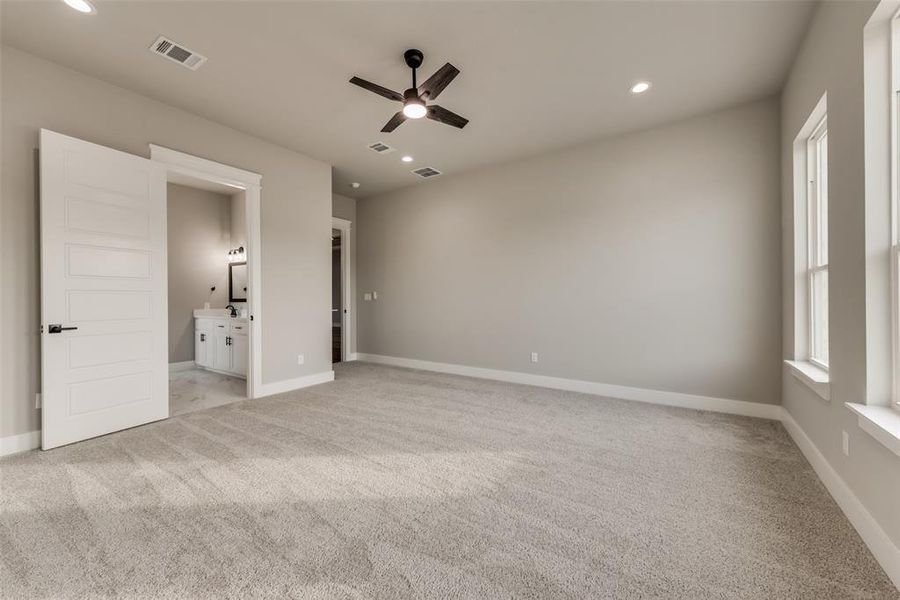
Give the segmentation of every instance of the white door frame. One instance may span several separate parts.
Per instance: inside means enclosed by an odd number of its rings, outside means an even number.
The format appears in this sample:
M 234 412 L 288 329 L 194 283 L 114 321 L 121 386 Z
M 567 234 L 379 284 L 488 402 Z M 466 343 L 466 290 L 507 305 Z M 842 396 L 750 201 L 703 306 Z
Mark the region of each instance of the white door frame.
M 341 275 L 342 279 L 341 350 L 341 361 L 348 361 L 352 353 L 350 345 L 352 321 L 352 303 L 353 295 L 351 274 L 352 262 L 350 233 L 352 226 L 352 221 L 336 217 L 332 217 L 332 228 L 341 231 Z
M 260 250 L 261 246 L 261 175 L 248 171 L 153 144 L 149 144 L 151 159 L 166 166 L 168 179 L 172 181 L 173 177 L 185 176 L 245 191 L 245 200 L 247 245 L 246 252 L 248 272 L 248 285 L 247 306 L 249 315 L 249 367 L 247 375 L 247 397 L 252 398 L 261 396 L 262 380 L 262 319 L 261 315 L 262 299 Z

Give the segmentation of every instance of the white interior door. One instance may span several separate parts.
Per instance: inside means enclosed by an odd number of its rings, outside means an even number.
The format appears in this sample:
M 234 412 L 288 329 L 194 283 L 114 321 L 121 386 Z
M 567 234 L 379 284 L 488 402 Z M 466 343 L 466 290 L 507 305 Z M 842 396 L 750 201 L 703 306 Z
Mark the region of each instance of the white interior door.
M 166 167 L 146 159 L 45 130 L 40 131 L 42 315 L 42 448 L 48 449 L 168 417 L 166 203 Z

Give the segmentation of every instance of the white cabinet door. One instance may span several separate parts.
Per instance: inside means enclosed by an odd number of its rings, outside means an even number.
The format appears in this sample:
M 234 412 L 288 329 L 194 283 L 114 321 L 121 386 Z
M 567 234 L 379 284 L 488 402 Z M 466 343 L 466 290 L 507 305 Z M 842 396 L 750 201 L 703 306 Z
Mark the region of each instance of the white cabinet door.
M 241 376 L 246 377 L 248 369 L 248 337 L 245 335 L 232 335 L 230 344 L 232 365 L 230 371 L 231 371 Z
M 42 360 L 42 448 L 52 448 L 168 417 L 166 204 L 166 167 L 139 157 L 42 129 L 40 136 L 40 176 Z
M 195 365 L 203 367 L 211 367 L 209 359 L 210 354 L 209 350 L 210 344 L 208 333 L 201 331 L 195 331 Z
M 222 371 L 227 371 L 231 370 L 231 347 L 229 344 L 229 332 L 221 330 L 216 330 L 212 335 L 214 339 L 214 354 L 212 368 Z

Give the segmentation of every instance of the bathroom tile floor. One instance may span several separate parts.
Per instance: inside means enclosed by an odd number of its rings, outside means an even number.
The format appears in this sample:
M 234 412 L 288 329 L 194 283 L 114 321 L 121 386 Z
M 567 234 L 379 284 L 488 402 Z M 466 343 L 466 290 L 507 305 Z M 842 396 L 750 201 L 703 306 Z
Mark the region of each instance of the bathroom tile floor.
M 197 368 L 188 370 L 171 372 L 169 376 L 170 380 L 169 392 L 170 416 L 188 413 L 224 405 L 246 399 L 246 380 Z

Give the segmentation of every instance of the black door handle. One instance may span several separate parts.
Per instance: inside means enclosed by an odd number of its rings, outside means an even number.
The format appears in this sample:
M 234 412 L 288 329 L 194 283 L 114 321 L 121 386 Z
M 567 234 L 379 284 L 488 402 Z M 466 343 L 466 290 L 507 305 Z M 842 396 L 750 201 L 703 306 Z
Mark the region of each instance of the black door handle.
M 75 330 L 79 329 L 76 327 L 64 327 L 60 324 L 50 324 L 48 327 L 48 333 L 53 334 L 58 334 L 64 331 Z

